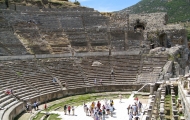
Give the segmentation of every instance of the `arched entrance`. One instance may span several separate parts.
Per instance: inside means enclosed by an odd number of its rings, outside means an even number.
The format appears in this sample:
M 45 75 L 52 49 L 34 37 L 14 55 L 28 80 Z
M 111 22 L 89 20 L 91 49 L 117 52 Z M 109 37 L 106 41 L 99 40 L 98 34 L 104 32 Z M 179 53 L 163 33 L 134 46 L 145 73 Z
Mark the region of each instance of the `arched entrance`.
M 137 24 L 134 28 L 135 31 L 140 31 L 145 29 L 144 25 L 142 24 Z
M 167 47 L 167 35 L 164 33 L 160 35 L 159 38 L 160 47 Z
M 134 31 L 139 32 L 145 30 L 145 28 L 144 23 L 140 22 L 140 20 L 138 18 L 136 21 L 136 25 L 134 27 Z

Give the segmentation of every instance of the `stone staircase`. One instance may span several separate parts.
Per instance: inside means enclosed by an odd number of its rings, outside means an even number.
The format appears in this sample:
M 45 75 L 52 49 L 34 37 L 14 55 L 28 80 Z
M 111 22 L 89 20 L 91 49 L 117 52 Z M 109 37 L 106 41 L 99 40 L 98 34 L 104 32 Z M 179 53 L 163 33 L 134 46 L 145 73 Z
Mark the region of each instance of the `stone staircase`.
M 138 76 L 138 81 L 141 83 L 153 83 L 157 81 L 163 69 L 163 68 L 167 61 L 167 57 L 165 56 L 151 56 L 149 57 L 143 57 L 142 62 L 143 60 L 142 64 L 142 68 L 141 72 Z
M 116 84 L 135 84 L 136 82 L 136 77 L 138 73 L 140 62 L 140 57 L 138 56 L 116 56 L 114 60 L 115 60 L 114 67 L 114 73 L 116 81 Z

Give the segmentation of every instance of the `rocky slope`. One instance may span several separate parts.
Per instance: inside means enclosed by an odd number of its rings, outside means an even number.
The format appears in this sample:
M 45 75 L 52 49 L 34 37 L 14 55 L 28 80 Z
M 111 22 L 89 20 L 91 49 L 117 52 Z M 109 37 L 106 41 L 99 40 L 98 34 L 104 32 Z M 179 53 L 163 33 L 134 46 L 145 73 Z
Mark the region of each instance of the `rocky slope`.
M 11 4 L 14 4 L 28 6 L 36 6 L 40 8 L 54 8 L 69 7 L 77 7 L 81 4 L 77 2 L 79 1 L 75 2 L 71 2 L 68 0 L 29 0 L 31 1 L 25 0 L 0 0 L 0 4 L 5 4 L 5 6 L 7 2 L 8 4 L 9 8 Z
M 180 22 L 180 24 L 184 26 L 187 29 L 188 33 L 188 40 L 190 41 L 190 7 L 190 0 L 141 0 L 140 2 L 128 8 L 123 9 L 123 10 L 117 12 L 123 13 L 126 12 L 135 13 L 133 14 L 142 13 L 146 13 L 163 12 L 167 12 L 168 14 L 168 22 L 171 23 Z
M 177 22 L 182 21 L 190 21 L 190 0 L 141 0 L 140 2 L 128 8 L 124 9 L 118 12 L 125 12 L 129 10 L 131 14 L 132 13 L 145 13 L 162 12 L 167 12 L 169 17 L 169 23 Z

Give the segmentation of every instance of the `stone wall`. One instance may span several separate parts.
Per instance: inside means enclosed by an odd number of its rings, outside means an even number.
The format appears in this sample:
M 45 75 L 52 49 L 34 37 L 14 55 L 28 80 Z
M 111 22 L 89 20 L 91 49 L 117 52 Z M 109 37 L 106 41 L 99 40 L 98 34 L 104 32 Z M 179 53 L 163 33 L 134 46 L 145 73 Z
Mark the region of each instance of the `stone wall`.
M 154 44 L 155 46 L 168 47 L 173 46 L 176 44 L 187 44 L 186 35 L 184 28 L 178 25 L 167 25 L 167 13 L 136 14 L 114 14 L 110 16 L 102 16 L 99 12 L 94 10 L 90 8 L 80 7 L 68 8 L 70 7 L 65 7 L 57 9 L 51 8 L 40 8 L 36 6 L 28 6 L 16 5 L 16 11 L 15 9 L 15 5 L 10 5 L 9 10 L 5 10 L 2 6 L 1 11 L 1 25 L 5 27 L 0 29 L 1 38 L 0 39 L 2 41 L 9 41 L 10 44 L 2 43 L 0 49 L 3 55 L 37 54 L 55 54 L 80 52 L 99 51 L 108 51 L 139 50 L 141 51 L 145 49 L 150 50 L 150 44 Z M 17 42 L 15 44 L 9 39 L 13 39 Z M 18 48 L 14 46 L 18 44 Z
M 180 80 L 181 83 L 178 84 L 178 94 L 180 101 L 181 99 L 182 111 L 183 115 L 184 113 L 184 118 L 188 120 L 189 118 L 190 120 L 190 116 L 189 112 L 190 106 L 189 108 L 190 104 L 189 101 L 190 97 L 187 93 L 187 89 L 186 91 L 183 86 L 184 85 L 184 81 L 182 81 Z

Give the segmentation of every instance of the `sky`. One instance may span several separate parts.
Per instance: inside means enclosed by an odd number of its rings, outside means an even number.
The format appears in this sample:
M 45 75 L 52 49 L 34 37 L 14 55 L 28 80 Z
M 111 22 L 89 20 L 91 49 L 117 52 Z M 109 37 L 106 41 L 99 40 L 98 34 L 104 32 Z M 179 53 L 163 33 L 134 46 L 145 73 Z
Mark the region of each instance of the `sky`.
M 101 12 L 109 12 L 118 11 L 133 5 L 139 2 L 140 1 L 142 0 L 77 0 L 81 3 L 81 7 L 82 6 L 93 8 L 96 10 L 97 10 Z M 72 1 L 76 1 L 74 0 L 69 0 Z

